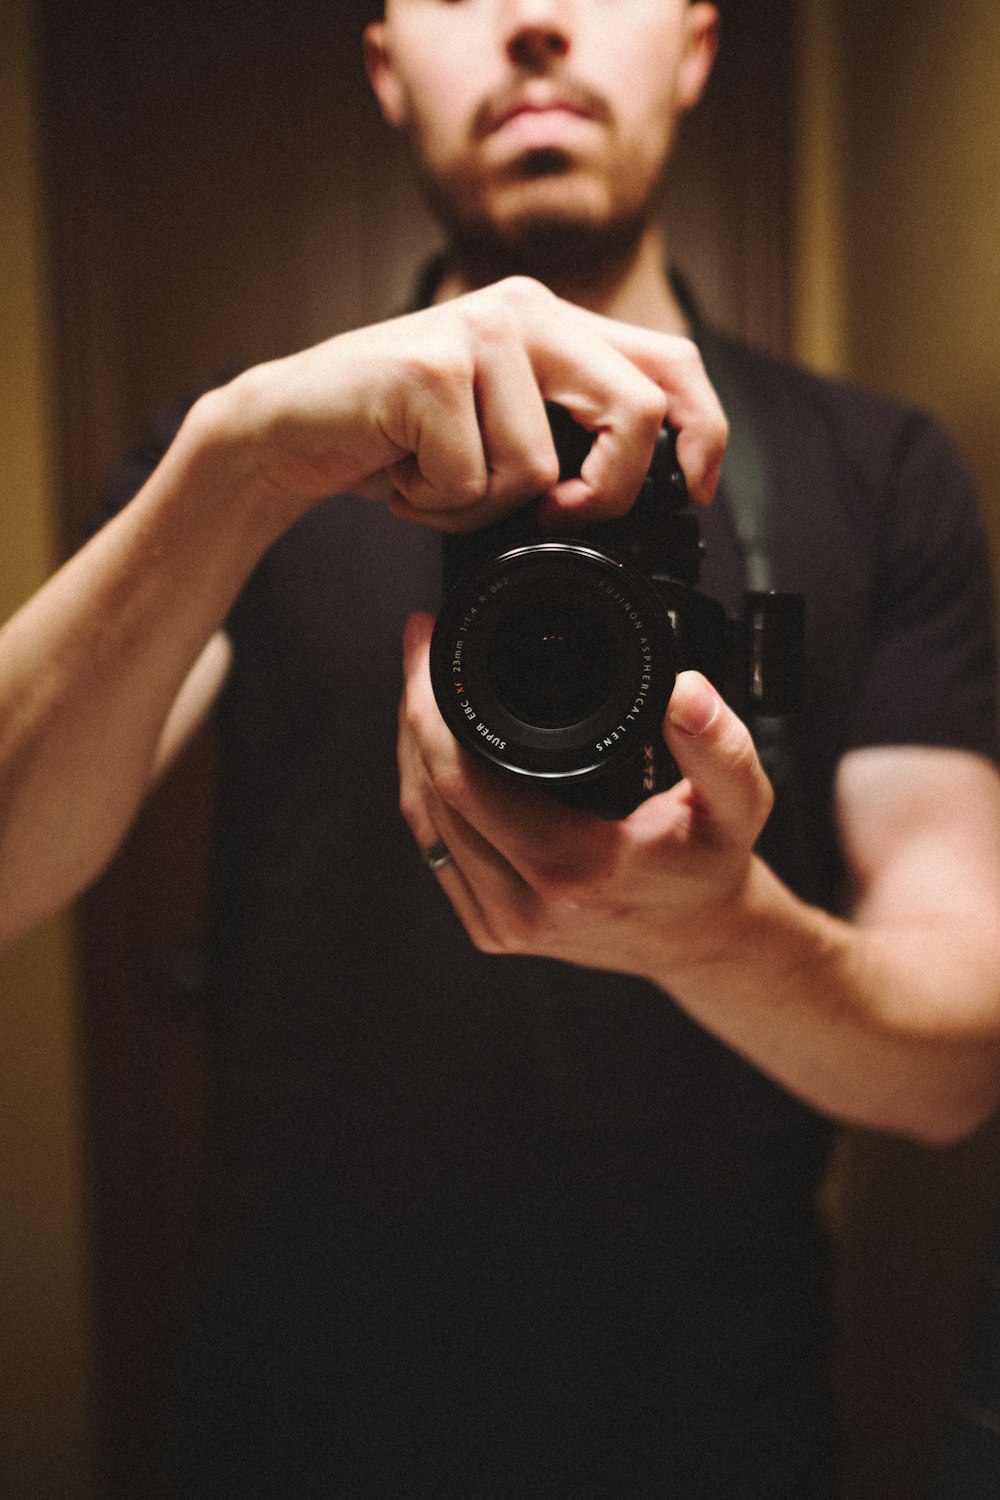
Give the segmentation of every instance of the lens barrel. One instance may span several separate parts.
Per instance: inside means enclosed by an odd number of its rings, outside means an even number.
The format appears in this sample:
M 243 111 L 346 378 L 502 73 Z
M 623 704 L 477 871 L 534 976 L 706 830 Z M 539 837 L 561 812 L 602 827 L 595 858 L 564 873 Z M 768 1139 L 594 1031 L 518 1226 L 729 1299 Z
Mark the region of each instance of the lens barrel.
M 452 733 L 465 746 L 512 773 L 558 782 L 611 770 L 638 755 L 658 733 L 678 668 L 671 618 L 653 583 L 599 549 L 580 540 L 540 540 L 508 549 L 486 563 L 478 573 L 450 588 L 436 625 L 431 650 L 431 677 L 438 705 Z

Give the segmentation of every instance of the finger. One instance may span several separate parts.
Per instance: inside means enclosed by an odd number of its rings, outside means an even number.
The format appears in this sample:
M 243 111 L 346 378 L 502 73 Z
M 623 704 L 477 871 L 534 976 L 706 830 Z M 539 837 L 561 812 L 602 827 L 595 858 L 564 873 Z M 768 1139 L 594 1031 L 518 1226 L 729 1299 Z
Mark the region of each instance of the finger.
M 552 335 L 543 355 L 535 354 L 539 383 L 545 398 L 565 407 L 577 422 L 593 434 L 593 441 L 578 477 L 554 483 L 547 493 L 547 511 L 551 514 L 578 510 L 585 513 L 588 521 L 611 519 L 629 511 L 647 474 L 657 436 L 665 416 L 666 402 L 662 389 L 613 348 L 592 342 L 582 351 L 571 338 Z
M 513 950 L 520 946 L 518 937 L 530 929 L 534 899 L 530 890 L 502 856 L 469 824 L 437 795 L 431 782 L 427 785 L 427 804 L 435 820 L 444 832 L 453 861 L 439 871 L 441 882 L 466 930 L 480 949 L 496 953 Z
M 473 491 L 465 504 L 457 507 L 453 496 L 442 507 L 432 489 L 413 474 L 416 460 L 405 461 L 393 472 L 402 475 L 408 498 L 398 493 L 391 506 L 399 516 L 448 532 L 468 532 L 492 523 L 514 507 L 549 491 L 558 481 L 559 463 L 542 396 L 523 344 L 511 336 L 489 339 L 481 353 L 475 380 L 475 406 L 478 424 L 478 440 L 485 457 L 486 477 L 482 492 Z
M 607 822 L 559 804 L 543 792 L 527 784 L 512 785 L 461 749 L 439 714 L 430 681 L 428 659 L 432 619 L 427 616 L 413 616 L 407 625 L 405 713 L 428 779 L 446 810 L 443 816 L 456 818 L 456 847 L 464 850 L 462 866 L 485 907 L 492 898 L 512 910 L 527 910 L 522 897 L 526 889 L 538 897 L 571 892 L 575 880 L 599 880 L 613 862 L 614 840 Z
M 696 802 L 699 837 L 717 845 L 753 845 L 773 806 L 773 789 L 758 759 L 749 730 L 700 672 L 686 671 L 678 675 L 668 708 L 664 727 L 666 741 L 681 773 L 692 790 Z
M 692 500 L 706 504 L 715 491 L 726 440 L 726 421 L 694 345 L 687 339 L 650 333 L 558 301 L 539 287 L 515 280 L 462 300 L 462 338 L 423 354 L 389 427 L 407 455 L 388 471 L 397 492 L 394 507 L 400 515 L 446 530 L 468 530 L 486 523 L 522 499 L 546 494 L 549 510 L 582 509 L 592 521 L 624 514 L 633 502 L 646 473 L 661 423 L 667 419 L 678 432 L 677 451 Z M 595 438 L 578 479 L 558 482 L 555 454 L 542 410 L 542 398 L 560 402 Z
M 559 462 L 542 395 L 526 349 L 520 340 L 511 335 L 487 343 L 482 351 L 477 372 L 477 400 L 481 430 L 489 468 L 489 504 L 496 515 L 510 508 L 512 503 L 540 496 L 558 483 Z
M 658 334 L 581 309 L 580 317 L 589 321 L 607 343 L 641 371 L 662 391 L 665 401 L 664 419 L 678 432 L 677 453 L 691 500 L 698 505 L 708 504 L 716 494 L 728 435 L 728 422 L 695 343 L 685 337 Z
M 407 679 L 401 704 L 398 751 L 401 810 L 420 848 L 425 851 L 440 841 L 447 846 L 452 860 L 435 872 L 475 944 L 488 952 L 502 949 L 491 914 L 516 914 L 519 921 L 525 914 L 528 894 L 523 882 L 494 848 L 439 794 L 425 760 L 421 745 L 440 730 L 445 758 L 450 751 L 456 762 L 466 758 L 433 708 L 431 729 L 420 735 L 415 728 L 420 714 L 428 711 L 425 703 L 421 708 L 422 690 L 419 659 L 414 667 L 413 642 L 418 652 L 431 618 L 419 615 L 408 623 L 405 641 L 408 663 Z
M 401 707 L 397 756 L 400 778 L 400 809 L 426 862 L 428 851 L 444 848 L 448 850 L 451 859 L 434 867 L 433 874 L 447 895 L 466 932 L 475 945 L 485 951 L 493 951 L 496 946 L 479 902 L 464 875 L 455 851 L 457 840 L 446 809 L 436 805 L 416 744 Z
M 433 625 L 432 617 L 420 613 L 409 618 L 404 635 L 404 690 L 400 710 L 399 753 L 403 813 L 422 848 L 439 836 L 447 845 L 456 864 L 479 895 L 506 902 L 519 893 L 523 884 L 508 862 L 464 813 L 467 808 L 477 820 L 484 782 L 487 795 L 491 789 L 490 774 L 463 750 L 445 725 L 433 696 L 428 669 L 428 648 Z
M 452 377 L 443 369 L 423 379 L 410 423 L 407 455 L 386 471 L 403 503 L 416 515 L 460 510 L 480 503 L 487 490 L 489 475 L 471 380 Z
M 399 757 L 400 779 L 400 808 L 433 876 L 442 887 L 471 941 L 486 954 L 498 949 L 480 903 L 462 869 L 462 852 L 456 857 L 457 838 L 446 810 L 436 803 L 411 739 L 406 736 L 405 726 L 400 722 Z M 427 854 L 447 850 L 447 860 L 431 866 Z M 447 827 L 451 844 L 438 831 Z

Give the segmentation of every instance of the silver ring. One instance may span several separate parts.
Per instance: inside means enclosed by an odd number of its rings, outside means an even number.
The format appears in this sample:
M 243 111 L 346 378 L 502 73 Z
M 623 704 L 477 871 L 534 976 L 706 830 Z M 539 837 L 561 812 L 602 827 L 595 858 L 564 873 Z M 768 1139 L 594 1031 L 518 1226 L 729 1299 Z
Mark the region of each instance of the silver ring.
M 453 857 L 450 850 L 443 840 L 437 839 L 432 845 L 422 852 L 424 862 L 429 870 L 435 873 L 453 861 Z

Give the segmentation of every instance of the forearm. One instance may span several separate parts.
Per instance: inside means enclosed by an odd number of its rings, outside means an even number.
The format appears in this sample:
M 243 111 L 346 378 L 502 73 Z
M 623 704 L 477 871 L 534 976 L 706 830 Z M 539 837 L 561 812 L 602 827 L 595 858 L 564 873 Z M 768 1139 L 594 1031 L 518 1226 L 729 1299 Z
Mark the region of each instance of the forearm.
M 678 675 L 664 730 L 682 779 L 616 823 L 566 809 L 539 792 L 504 783 L 459 748 L 436 708 L 428 667 L 431 620 L 417 615 L 405 633 L 406 685 L 400 719 L 401 809 L 424 850 L 443 839 L 451 858 L 436 873 L 474 943 L 486 952 L 531 954 L 634 974 L 655 982 L 708 1031 L 814 1107 L 840 1120 L 938 1142 L 955 1139 L 980 1123 L 995 1106 L 1000 1086 L 1000 777 L 992 764 L 971 752 L 916 746 L 882 746 L 850 752 L 840 760 L 834 801 L 857 901 L 850 923 L 801 901 L 754 852 L 774 799 L 747 729 L 696 671 Z
M 0 632 L 0 941 L 9 938 L 70 899 L 96 875 L 116 849 L 149 787 L 163 729 L 182 684 L 256 562 L 287 520 L 273 493 L 262 485 L 234 432 L 227 398 L 212 396 L 195 407 L 164 460 L 135 500 L 61 569 Z
M 899 1133 L 932 1143 L 945 1143 L 973 1129 L 995 1108 L 1000 1067 L 1000 962 L 997 933 L 946 910 L 937 918 L 923 914 L 887 922 L 843 921 L 798 900 L 759 859 L 752 861 L 744 890 L 729 912 L 711 919 L 701 953 L 684 963 L 668 963 L 652 976 L 700 1023 L 806 1102 L 841 1121 Z M 696 946 L 689 929 L 684 942 L 689 955 Z

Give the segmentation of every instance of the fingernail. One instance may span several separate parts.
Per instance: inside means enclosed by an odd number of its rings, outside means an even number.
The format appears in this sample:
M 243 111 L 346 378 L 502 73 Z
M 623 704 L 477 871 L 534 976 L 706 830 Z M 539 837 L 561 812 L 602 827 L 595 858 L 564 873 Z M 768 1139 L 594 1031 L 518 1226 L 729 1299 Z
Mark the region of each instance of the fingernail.
M 704 732 L 714 720 L 719 708 L 719 698 L 707 680 L 697 674 L 687 674 L 683 681 L 678 680 L 668 706 L 668 718 L 671 724 L 690 736 L 697 736 Z

